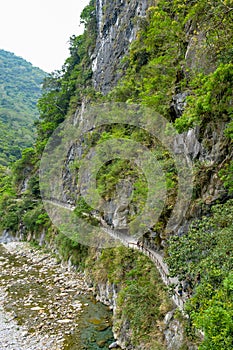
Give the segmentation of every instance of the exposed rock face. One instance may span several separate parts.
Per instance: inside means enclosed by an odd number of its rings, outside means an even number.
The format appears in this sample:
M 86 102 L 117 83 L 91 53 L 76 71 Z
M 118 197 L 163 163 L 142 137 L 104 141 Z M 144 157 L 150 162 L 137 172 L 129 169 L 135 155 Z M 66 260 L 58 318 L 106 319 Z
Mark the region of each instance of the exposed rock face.
M 92 55 L 93 85 L 96 90 L 106 94 L 114 87 L 125 69 L 120 70 L 121 66 L 121 60 L 129 50 L 130 43 L 135 39 L 138 27 L 137 22 L 137 17 L 144 17 L 149 4 L 149 0 L 115 0 L 111 1 L 105 0 L 96 0 L 97 22 L 97 38 L 95 50 Z M 174 143 L 174 154 L 185 153 L 192 162 L 199 162 L 202 168 L 200 172 L 201 176 L 197 175 L 198 181 L 202 183 L 198 197 L 203 199 L 205 204 L 211 204 L 225 193 L 217 174 L 224 162 L 231 157 L 224 134 L 224 123 L 218 123 L 218 128 L 210 124 L 204 132 L 198 127 L 176 136 Z M 72 145 L 67 156 L 63 174 L 63 189 L 61 202 L 74 204 L 79 194 L 79 190 L 73 176 L 70 165 L 85 152 L 85 130 L 88 130 L 88 120 L 83 120 L 83 112 L 86 102 L 76 113 L 74 117 L 74 125 L 83 125 L 83 133 L 78 141 Z M 119 184 L 116 190 L 116 197 L 110 199 L 104 214 L 104 221 L 116 229 L 127 229 L 127 216 L 130 211 L 128 200 L 132 191 L 132 184 L 128 183 L 128 187 Z M 184 331 L 181 323 L 175 317 L 172 311 L 164 319 L 163 333 L 168 350 L 181 349 L 184 339 Z M 97 299 L 112 307 L 115 316 L 118 286 L 107 282 L 97 285 L 95 290 Z M 200 59 L 199 55 L 204 36 L 200 34 L 196 42 L 192 34 L 188 33 L 189 39 L 188 48 L 186 54 L 186 60 L 191 69 L 199 68 Z M 130 323 L 126 320 L 120 330 L 115 332 L 115 336 L 119 345 L 124 349 L 134 349 L 130 343 Z M 185 101 L 188 93 L 180 92 L 172 97 L 171 108 L 176 119 L 181 116 L 185 107 Z M 194 204 L 175 233 L 181 235 L 186 233 L 191 221 L 200 215 L 199 208 Z M 39 238 L 40 245 L 44 240 L 44 232 Z M 190 345 L 187 349 L 194 350 L 194 346 Z M 204 67 L 209 66 L 202 60 Z M 28 183 L 24 183 L 25 190 Z M 205 174 L 205 178 L 200 177 Z M 27 237 L 30 239 L 35 237 Z
M 104 0 L 97 0 L 97 38 L 95 50 L 92 56 L 93 84 L 96 90 L 106 94 L 114 87 L 124 72 L 119 70 L 121 60 L 128 51 L 130 44 L 136 36 L 137 27 L 135 16 L 144 16 L 149 1 L 143 1 L 135 0 L 128 2 L 124 0 L 115 0 L 111 2 Z M 174 154 L 185 153 L 193 163 L 198 162 L 202 168 L 201 175 L 206 174 L 207 178 L 203 179 L 197 174 L 198 181 L 202 181 L 206 184 L 202 186 L 198 197 L 203 199 L 205 204 L 210 204 L 223 195 L 222 185 L 216 171 L 226 159 L 228 151 L 224 134 L 224 124 L 219 124 L 218 128 L 210 124 L 204 132 L 198 127 L 176 136 L 174 143 Z M 126 215 L 130 210 L 128 203 L 130 188 L 128 188 L 128 194 L 124 194 L 122 188 L 118 188 L 117 200 L 111 199 L 105 211 L 104 220 L 110 225 L 117 229 L 124 229 L 127 225 Z M 184 330 L 182 325 L 174 316 L 173 312 L 165 316 L 163 329 L 164 339 L 168 350 L 180 349 L 184 341 Z M 72 182 L 72 174 L 68 171 L 69 163 L 74 162 L 76 155 L 84 154 L 84 138 L 71 147 L 67 159 L 66 170 L 64 174 L 64 202 L 73 201 L 69 194 L 77 191 L 76 184 Z M 118 287 L 106 281 L 106 283 L 97 284 L 95 291 L 98 299 L 111 307 L 115 316 Z M 187 65 L 192 69 L 199 65 L 199 54 L 204 38 L 199 34 L 198 41 L 194 41 L 194 36 L 188 32 L 189 40 L 186 56 Z M 133 349 L 130 343 L 130 325 L 127 319 L 120 329 L 114 333 L 119 345 L 124 349 Z M 187 92 L 180 92 L 172 97 L 171 108 L 176 119 L 181 116 L 185 107 Z M 194 204 L 185 217 L 175 233 L 181 235 L 186 233 L 192 220 L 200 216 L 200 209 Z M 88 121 L 83 121 L 81 108 L 75 115 L 77 125 L 85 124 L 84 130 L 88 130 Z M 188 344 L 188 350 L 196 349 L 194 345 Z
M 117 287 L 115 284 L 106 282 L 108 283 L 104 284 L 99 283 L 96 287 L 95 294 L 96 292 L 96 299 L 100 301 L 109 306 L 115 313 L 116 307 L 117 288 Z
M 2 233 L 2 235 L 0 235 L 0 243 L 8 244 L 7 243 L 17 240 L 16 239 L 16 238 L 12 236 L 10 232 L 8 231 L 10 230 L 4 230 Z
M 117 339 L 116 343 L 121 349 L 134 350 L 140 350 L 140 348 L 136 348 L 131 345 L 131 340 L 130 342 L 131 335 L 130 324 L 128 320 L 125 320 L 121 326 L 121 329 L 114 327 L 115 321 L 119 321 L 117 320 L 116 311 L 116 306 L 117 306 L 116 302 L 118 290 L 118 288 L 115 284 L 107 282 L 108 283 L 98 283 L 95 288 L 96 298 L 99 301 L 109 306 L 113 311 L 113 330 L 114 338 Z
M 109 92 L 116 84 L 116 83 L 122 74 L 119 70 L 121 60 L 128 51 L 130 43 L 135 39 L 138 27 L 136 23 L 137 17 L 145 16 L 149 0 L 135 0 L 131 1 L 123 0 L 115 0 L 111 1 L 105 0 L 96 0 L 97 26 L 97 36 L 96 47 L 92 57 L 93 83 L 95 88 L 105 94 Z
M 227 192 L 223 187 L 222 182 L 219 177 L 218 173 L 229 159 L 232 159 L 232 151 L 224 134 L 225 124 L 224 122 L 219 122 L 218 125 L 209 124 L 206 128 L 204 132 L 198 127 L 196 127 L 176 136 L 174 144 L 174 153 L 177 154 L 184 152 L 193 162 L 194 180 L 194 190 L 196 196 L 202 199 L 203 204 L 208 205 L 214 204 L 216 200 L 226 200 L 227 196 Z M 188 211 L 176 233 L 180 236 L 187 232 L 191 222 L 195 219 L 202 216 L 201 208 L 194 202 Z
M 203 182 L 200 190 L 200 194 L 205 204 L 213 204 L 217 199 L 222 200 L 227 197 L 227 191 L 223 187 L 222 183 L 219 177 L 218 173 L 223 167 L 233 156 L 231 147 L 228 140 L 224 135 L 225 123 L 218 122 L 218 126 L 209 124 L 206 129 L 204 133 L 202 145 L 203 145 L 203 150 L 200 155 L 199 159 L 204 168 L 205 172 L 202 172 L 202 180 Z
M 164 341 L 166 345 L 166 350 L 177 350 L 181 349 L 184 344 L 185 340 L 185 334 L 184 329 L 182 323 L 178 319 L 174 317 L 174 310 L 167 313 L 164 319 L 161 323 L 160 330 L 164 337 Z M 106 283 L 98 283 L 95 287 L 96 299 L 109 306 L 113 311 L 113 320 L 117 321 L 117 313 L 116 311 L 117 305 L 116 301 L 118 293 L 118 289 L 117 285 L 108 282 Z M 131 345 L 131 339 L 130 341 L 131 334 L 130 323 L 127 319 L 121 323 L 121 328 L 113 327 L 114 336 L 117 340 L 115 344 L 120 346 L 121 349 L 134 350 L 144 350 L 143 346 L 138 345 L 137 347 Z M 196 346 L 192 344 L 187 344 L 189 350 L 197 350 Z
M 189 36 L 188 41 L 189 42 L 185 56 L 186 63 L 189 68 L 193 70 L 198 72 L 203 71 L 207 74 L 211 73 L 216 68 L 214 62 L 214 60 L 211 54 L 211 50 L 207 49 L 205 32 L 201 31 L 199 32 L 193 33 Z
M 183 330 L 181 325 L 178 320 L 174 320 L 173 316 L 174 312 L 172 311 L 165 316 L 164 323 L 165 327 L 164 334 L 167 345 L 167 350 L 176 350 L 180 349 L 183 343 L 184 337 Z
M 188 93 L 186 92 L 181 92 L 173 96 L 171 106 L 171 114 L 174 115 L 175 118 L 177 118 L 181 116 L 184 110 L 186 103 L 186 98 L 188 95 Z
M 131 183 L 128 181 L 120 181 L 116 186 L 116 195 L 114 199 L 110 200 L 106 208 L 105 209 L 105 218 L 104 216 L 105 221 L 113 227 L 118 230 L 127 230 L 128 226 L 127 217 L 131 208 L 130 207 L 129 202 L 130 202 L 129 198 L 133 191 L 133 187 Z
M 195 128 L 190 130 L 184 133 L 180 134 L 175 137 L 174 144 L 174 154 L 181 154 L 185 153 L 189 159 L 195 160 L 198 156 L 200 153 L 202 149 L 202 147 L 199 141 L 198 142 L 199 131 L 198 127 Z

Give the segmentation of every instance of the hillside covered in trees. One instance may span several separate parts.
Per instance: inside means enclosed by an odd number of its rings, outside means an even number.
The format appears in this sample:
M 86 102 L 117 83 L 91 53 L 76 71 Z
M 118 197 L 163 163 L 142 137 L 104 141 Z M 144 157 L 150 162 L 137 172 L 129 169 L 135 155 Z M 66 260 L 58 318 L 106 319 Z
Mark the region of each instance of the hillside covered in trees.
M 233 232 L 233 207 L 232 203 L 233 185 L 233 2 L 229 0 L 224 1 L 204 0 L 189 1 L 171 0 L 148 1 L 145 8 L 141 1 L 91 1 L 80 16 L 85 25 L 84 35 L 70 37 L 70 54 L 60 72 L 56 72 L 45 79 L 42 96 L 39 101 L 40 120 L 37 124 L 37 139 L 34 147 L 24 150 L 22 157 L 13 166 L 13 174 L 5 171 L 1 178 L 0 189 L 0 203 L 1 229 L 35 242 L 43 240 L 45 245 L 59 253 L 61 258 L 84 270 L 93 287 L 95 294 L 114 308 L 113 330 L 123 349 L 148 350 L 197 350 L 231 350 L 233 346 L 233 256 L 232 252 Z M 153 153 L 165 175 L 166 201 L 157 221 L 150 225 L 140 239 L 141 244 L 157 252 L 169 266 L 170 276 L 178 278 L 179 293 L 184 297 L 184 313 L 180 312 L 171 301 L 175 286 L 164 286 L 155 265 L 143 254 L 121 246 L 114 248 L 89 247 L 82 244 L 79 229 L 70 236 L 64 233 L 64 222 L 58 228 L 50 219 L 44 207 L 39 188 L 39 170 L 45 147 L 56 128 L 66 120 L 76 127 L 82 126 L 85 108 L 91 104 L 124 103 L 126 107 L 135 104 L 157 112 L 171 124 L 176 134 L 173 152 L 144 129 L 134 125 L 114 123 L 97 127 L 91 125 L 88 136 L 83 132 L 79 138 L 74 140 L 62 165 L 60 183 L 63 190 L 61 198 L 48 198 L 67 207 L 73 204 L 75 216 L 94 226 L 105 224 L 109 229 L 118 230 L 119 217 L 129 223 L 143 210 L 147 196 L 147 180 L 132 162 L 125 159 L 108 159 L 98 170 L 96 177 L 98 193 L 104 202 L 114 207 L 114 213 L 109 214 L 91 207 L 82 194 L 78 185 L 78 176 L 82 161 L 91 149 L 114 139 L 132 140 L 141 144 Z M 186 155 L 192 166 L 193 187 L 190 202 L 183 212 L 180 222 L 172 229 L 168 230 L 167 226 L 179 196 L 179 172 L 176 168 L 175 157 L 180 151 L 180 144 L 186 151 Z M 117 191 L 121 190 L 122 179 L 131 185 L 130 203 L 124 201 Z M 60 145 L 64 130 L 60 129 L 56 139 L 52 139 L 51 144 Z M 118 194 L 123 211 L 113 206 Z M 148 125 L 154 121 L 152 112 L 148 117 Z M 42 184 L 42 195 L 45 188 L 51 184 Z M 86 126 L 91 121 L 86 118 Z
M 39 114 L 36 107 L 37 101 L 41 94 L 41 86 L 46 74 L 41 69 L 34 67 L 28 62 L 21 58 L 16 56 L 12 53 L 0 49 L 0 143 L 1 141 L 0 148 L 1 152 L 0 161 L 1 166 L 18 159 L 21 157 L 21 151 L 25 148 L 31 146 L 35 138 L 35 130 L 34 123 L 38 118 Z

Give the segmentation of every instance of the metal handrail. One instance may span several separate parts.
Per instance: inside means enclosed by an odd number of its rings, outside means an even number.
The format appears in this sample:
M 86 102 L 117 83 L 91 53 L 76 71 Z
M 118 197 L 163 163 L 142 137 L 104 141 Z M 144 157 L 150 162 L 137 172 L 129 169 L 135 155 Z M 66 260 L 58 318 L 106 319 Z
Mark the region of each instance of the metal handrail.
M 108 234 L 116 239 L 119 239 L 122 243 L 124 245 L 132 249 L 138 250 L 147 255 L 156 266 L 164 283 L 168 286 L 171 285 L 175 285 L 177 286 L 179 282 L 177 278 L 173 278 L 169 277 L 169 271 L 168 266 L 164 263 L 162 255 L 146 247 L 146 246 L 135 241 L 129 241 L 129 237 L 123 234 L 119 231 L 112 229 L 110 229 L 108 225 L 101 219 L 102 229 Z M 74 212 L 75 206 L 58 200 L 53 198 L 44 201 L 50 204 L 58 206 Z M 178 293 L 176 289 L 174 289 L 174 294 L 172 295 L 172 299 L 178 308 L 183 311 L 186 298 L 182 298 Z

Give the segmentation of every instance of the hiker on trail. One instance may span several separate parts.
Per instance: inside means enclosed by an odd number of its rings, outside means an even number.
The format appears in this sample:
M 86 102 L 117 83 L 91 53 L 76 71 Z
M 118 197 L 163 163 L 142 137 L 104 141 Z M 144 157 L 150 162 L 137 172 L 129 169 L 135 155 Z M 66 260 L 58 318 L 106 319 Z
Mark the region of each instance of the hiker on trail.
M 200 277 L 200 273 L 199 271 L 195 279 L 195 284 L 200 284 L 201 276 Z
M 181 298 L 183 294 L 183 287 L 181 283 L 180 283 L 178 287 L 178 293 Z
M 143 249 L 143 240 L 138 240 L 137 243 L 137 245 L 139 249 Z
M 192 292 L 192 282 L 190 276 L 187 276 L 186 280 L 184 281 L 184 285 L 183 289 L 185 293 L 186 291 L 188 298 L 191 296 Z

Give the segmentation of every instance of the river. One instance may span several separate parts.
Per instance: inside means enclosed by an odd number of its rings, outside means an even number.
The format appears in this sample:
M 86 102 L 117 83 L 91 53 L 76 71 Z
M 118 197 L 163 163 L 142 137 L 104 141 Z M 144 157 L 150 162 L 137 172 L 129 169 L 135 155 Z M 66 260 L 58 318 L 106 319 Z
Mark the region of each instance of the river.
M 98 350 L 107 350 L 114 341 L 111 326 L 112 313 L 107 307 L 93 298 L 90 288 L 86 285 L 83 274 L 58 263 L 57 259 L 47 252 L 32 247 L 29 243 L 19 242 L 10 242 L 6 244 L 0 244 L 0 349 L 15 350 Z

